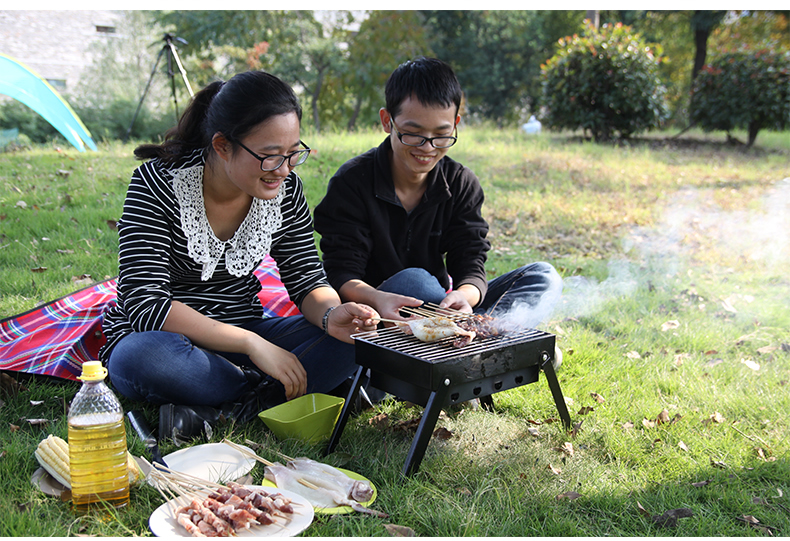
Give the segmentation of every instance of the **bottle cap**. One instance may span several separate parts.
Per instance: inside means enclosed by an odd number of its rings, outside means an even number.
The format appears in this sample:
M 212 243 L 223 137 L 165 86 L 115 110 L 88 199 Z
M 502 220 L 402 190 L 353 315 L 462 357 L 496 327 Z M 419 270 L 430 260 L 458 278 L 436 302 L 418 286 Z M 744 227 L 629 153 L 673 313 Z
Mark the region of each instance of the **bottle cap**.
M 108 372 L 107 370 L 100 361 L 87 361 L 82 364 L 82 374 L 77 378 L 83 381 L 96 381 L 103 380 L 106 376 Z

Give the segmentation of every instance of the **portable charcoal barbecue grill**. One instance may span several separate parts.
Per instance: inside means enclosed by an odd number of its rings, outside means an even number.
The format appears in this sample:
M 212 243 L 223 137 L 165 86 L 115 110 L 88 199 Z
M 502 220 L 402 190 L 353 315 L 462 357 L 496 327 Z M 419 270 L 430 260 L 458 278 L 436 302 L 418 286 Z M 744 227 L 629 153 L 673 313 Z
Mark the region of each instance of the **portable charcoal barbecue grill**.
M 417 471 L 426 450 L 440 412 L 444 407 L 538 381 L 539 371 L 543 370 L 560 416 L 566 428 L 570 428 L 570 419 L 552 362 L 555 350 L 555 335 L 532 329 L 503 333 L 485 338 L 477 338 L 466 346 L 453 347 L 453 337 L 434 342 L 423 342 L 395 327 L 355 335 L 355 352 L 358 369 L 327 447 L 326 454 L 331 453 L 338 443 L 359 390 L 363 375 L 370 368 L 370 385 L 406 400 L 422 405 L 425 409 L 405 462 L 403 473 L 409 475 Z

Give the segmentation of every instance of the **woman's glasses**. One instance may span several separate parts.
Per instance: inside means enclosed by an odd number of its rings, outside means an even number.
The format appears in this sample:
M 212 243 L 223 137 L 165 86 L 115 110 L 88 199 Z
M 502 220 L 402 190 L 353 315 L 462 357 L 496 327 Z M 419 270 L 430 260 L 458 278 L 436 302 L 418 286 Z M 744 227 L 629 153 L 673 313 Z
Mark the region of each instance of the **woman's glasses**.
M 311 151 L 309 147 L 300 140 L 300 144 L 306 148 L 299 150 L 287 155 L 266 155 L 260 156 L 248 148 L 240 142 L 237 143 L 249 153 L 261 162 L 261 170 L 267 172 L 279 169 L 286 160 L 288 161 L 288 166 L 292 168 L 302 164 L 306 161 Z

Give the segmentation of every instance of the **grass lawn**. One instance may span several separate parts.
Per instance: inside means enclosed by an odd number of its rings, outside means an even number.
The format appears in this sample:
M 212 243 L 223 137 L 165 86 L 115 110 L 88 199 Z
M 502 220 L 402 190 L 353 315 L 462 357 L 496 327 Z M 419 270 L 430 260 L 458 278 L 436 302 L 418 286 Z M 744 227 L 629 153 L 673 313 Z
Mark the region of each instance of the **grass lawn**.
M 541 328 L 555 334 L 565 357 L 558 376 L 576 429 L 568 433 L 561 424 L 545 380 L 495 395 L 496 412 L 466 409 L 444 413 L 436 425 L 448 430 L 450 438 L 433 438 L 417 475 L 406 478 L 400 474 L 413 435 L 403 428 L 423 410 L 391 399 L 351 419 L 335 452 L 323 459 L 322 447 L 278 440 L 259 422 L 217 429 L 212 440 L 257 441 L 262 457 L 277 461 L 279 452 L 322 460 L 367 476 L 379 490 L 374 507 L 389 514 L 388 520 L 359 514 L 319 516 L 303 536 L 387 537 L 399 527 L 420 536 L 790 536 L 790 274 L 790 135 L 760 132 L 755 149 L 727 145 L 724 136 L 689 132 L 674 141 L 669 134 L 652 135 L 624 145 L 595 145 L 568 134 L 525 135 L 517 131 L 466 127 L 449 155 L 476 171 L 487 193 L 484 215 L 491 225 L 492 250 L 487 267 L 491 278 L 529 261 L 550 261 L 565 280 L 562 303 Z M 107 144 L 94 153 L 47 147 L 0 156 L 0 320 L 117 273 L 117 230 L 126 185 L 135 163 L 131 145 Z M 66 408 L 80 385 L 12 375 L 19 383 L 3 387 L 0 406 L 0 536 L 149 536 L 148 517 L 164 500 L 149 486 L 133 488 L 130 507 L 111 516 L 73 514 L 68 503 L 42 493 L 29 482 L 38 465 L 32 451 L 50 433 L 67 438 Z M 350 135 L 302 135 L 317 152 L 301 169 L 311 207 L 319 202 L 330 176 L 344 160 L 379 143 L 382 135 L 373 132 Z M 125 409 L 142 409 L 155 425 L 158 409 L 122 400 Z M 131 427 L 126 431 L 132 453 L 146 454 Z M 262 464 L 251 471 L 255 483 L 263 480 Z

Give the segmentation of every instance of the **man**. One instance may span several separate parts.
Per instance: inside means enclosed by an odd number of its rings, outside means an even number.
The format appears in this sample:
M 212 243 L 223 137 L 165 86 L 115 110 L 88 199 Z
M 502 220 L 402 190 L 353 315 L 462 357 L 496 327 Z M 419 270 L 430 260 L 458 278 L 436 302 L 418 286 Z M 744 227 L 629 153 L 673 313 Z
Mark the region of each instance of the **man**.
M 484 313 L 494 309 L 493 316 L 518 313 L 517 326 L 534 327 L 549 314 L 561 293 L 562 281 L 554 268 L 546 263 L 533 263 L 488 282 L 484 265 L 491 245 L 486 238 L 489 228 L 480 211 L 485 197 L 478 179 L 472 171 L 446 155 L 457 140 L 462 92 L 453 70 L 441 60 L 421 57 L 400 65 L 390 76 L 385 87 L 386 106 L 380 110 L 380 120 L 387 137 L 379 146 L 344 163 L 330 181 L 325 198 L 315 209 L 314 218 L 328 278 L 343 300 L 369 304 L 385 319 L 405 320 L 401 308 L 419 306 L 425 302 L 469 313 Z

